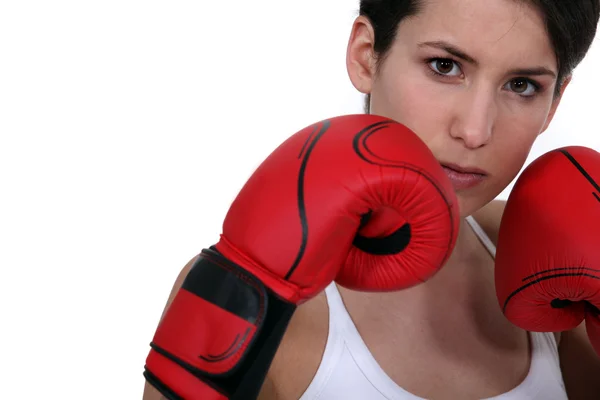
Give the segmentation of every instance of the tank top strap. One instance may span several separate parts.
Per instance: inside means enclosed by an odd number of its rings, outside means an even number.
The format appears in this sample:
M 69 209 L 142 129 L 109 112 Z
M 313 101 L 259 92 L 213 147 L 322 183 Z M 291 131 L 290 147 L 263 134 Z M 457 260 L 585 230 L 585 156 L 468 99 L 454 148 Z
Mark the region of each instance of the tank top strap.
M 351 318 L 347 311 L 334 281 L 327 286 L 325 290 L 328 307 L 328 333 L 325 347 L 321 362 L 317 370 L 313 379 L 299 400 L 311 400 L 320 398 L 322 393 L 327 387 L 331 378 L 339 368 L 339 364 L 344 352 L 346 331 L 344 327 Z
M 473 216 L 469 216 L 465 218 L 479 239 L 488 251 L 494 259 L 496 255 L 496 247 L 489 237 Z

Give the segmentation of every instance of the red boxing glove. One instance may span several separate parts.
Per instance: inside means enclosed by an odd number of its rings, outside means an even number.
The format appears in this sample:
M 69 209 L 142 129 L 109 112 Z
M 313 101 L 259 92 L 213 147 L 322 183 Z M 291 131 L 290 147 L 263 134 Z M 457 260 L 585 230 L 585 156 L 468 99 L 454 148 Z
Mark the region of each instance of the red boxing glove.
M 251 399 L 257 396 L 278 346 L 296 306 L 318 294 L 334 280 L 349 288 L 384 291 L 399 290 L 427 280 L 442 267 L 451 253 L 457 236 L 459 215 L 453 189 L 443 170 L 426 145 L 411 131 L 399 123 L 374 115 L 349 115 L 322 121 L 299 131 L 280 146 L 259 166 L 233 202 L 225 220 L 220 241 L 212 248 L 204 250 L 187 277 L 156 331 L 146 363 L 145 378 L 169 399 Z
M 501 223 L 497 247 L 495 277 L 498 300 L 507 318 L 518 327 L 530 331 L 555 332 L 573 329 L 585 319 L 587 331 L 596 352 L 600 355 L 600 322 L 598 308 L 600 304 L 600 190 L 600 154 L 592 149 L 574 146 L 551 151 L 538 158 L 525 169 L 517 181 L 508 199 Z

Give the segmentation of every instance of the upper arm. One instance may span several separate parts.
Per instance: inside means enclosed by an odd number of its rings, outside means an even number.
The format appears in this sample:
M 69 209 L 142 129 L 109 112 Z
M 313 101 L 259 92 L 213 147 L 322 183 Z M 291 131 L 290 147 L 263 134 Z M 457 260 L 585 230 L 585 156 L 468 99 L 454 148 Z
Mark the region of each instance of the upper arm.
M 185 279 L 198 257 L 199 256 L 195 256 L 185 265 L 178 275 L 174 283 L 160 319 L 159 324 L 166 312 L 173 301 L 177 293 L 181 287 Z M 166 400 L 157 389 L 156 389 L 146 381 L 144 387 L 143 396 L 142 400 Z
M 596 399 L 600 398 L 600 358 L 593 349 L 587 334 L 584 322 L 574 329 L 562 333 L 561 341 L 559 346 L 560 364 L 566 389 L 569 399 L 573 400 Z

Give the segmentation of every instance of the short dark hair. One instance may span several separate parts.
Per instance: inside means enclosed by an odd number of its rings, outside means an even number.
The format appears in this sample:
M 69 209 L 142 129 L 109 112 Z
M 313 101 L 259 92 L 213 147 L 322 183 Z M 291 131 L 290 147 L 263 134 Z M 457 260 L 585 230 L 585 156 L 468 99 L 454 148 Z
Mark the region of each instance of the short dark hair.
M 528 1 L 535 6 L 542 12 L 548 33 L 555 52 L 558 63 L 558 75 L 555 96 L 559 94 L 564 79 L 569 76 L 586 55 L 594 39 L 600 14 L 600 0 L 517 0 Z M 396 36 L 397 28 L 400 22 L 406 18 L 419 14 L 423 5 L 423 0 L 360 0 L 360 7 L 359 14 L 366 17 L 372 24 L 375 37 L 374 50 L 378 67 L 384 61 Z M 370 113 L 370 95 L 366 95 L 365 112 Z

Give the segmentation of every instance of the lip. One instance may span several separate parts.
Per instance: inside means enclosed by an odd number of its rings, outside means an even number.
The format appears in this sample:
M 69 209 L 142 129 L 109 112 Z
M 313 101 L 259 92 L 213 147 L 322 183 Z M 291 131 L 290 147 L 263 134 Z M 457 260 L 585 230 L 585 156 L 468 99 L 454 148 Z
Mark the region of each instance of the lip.
M 457 172 L 465 174 L 472 174 L 487 175 L 487 172 L 481 169 L 473 167 L 465 167 L 452 163 L 444 162 L 440 162 L 440 163 L 443 167 L 448 168 Z
M 453 186 L 456 191 L 472 188 L 484 181 L 488 173 L 481 169 L 473 167 L 466 167 L 451 163 L 441 162 L 440 163 Z

